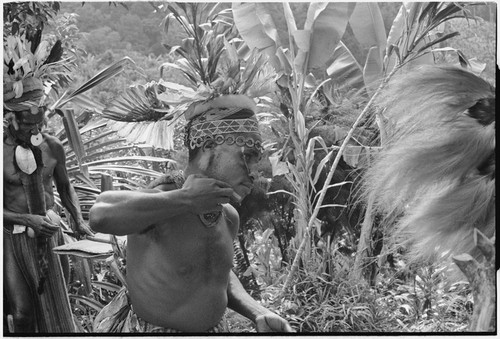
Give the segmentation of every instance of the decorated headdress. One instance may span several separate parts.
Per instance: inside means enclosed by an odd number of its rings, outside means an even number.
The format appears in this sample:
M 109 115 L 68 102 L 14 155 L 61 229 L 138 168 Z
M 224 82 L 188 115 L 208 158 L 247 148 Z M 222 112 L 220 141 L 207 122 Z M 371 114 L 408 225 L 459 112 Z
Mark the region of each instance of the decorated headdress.
M 38 112 L 32 108 L 37 108 L 43 105 L 44 93 L 44 80 L 48 80 L 54 78 L 49 73 L 51 67 L 60 60 L 63 52 L 60 41 L 57 41 L 51 48 L 47 41 L 37 41 L 28 39 L 26 36 L 13 35 L 9 35 L 4 42 L 3 92 L 4 98 L 4 111 L 9 111 L 13 112 L 29 110 L 33 112 Z
M 227 143 L 255 148 L 260 151 L 262 150 L 261 139 L 258 126 L 258 122 L 255 113 L 256 106 L 252 99 L 243 95 L 228 95 L 215 98 L 211 100 L 196 102 L 191 105 L 185 113 L 185 117 L 188 122 L 185 132 L 185 145 L 190 149 L 194 149 L 202 146 L 205 141 L 212 140 L 217 144 Z
M 161 80 L 143 85 L 134 85 L 127 89 L 105 107 L 103 117 L 118 121 L 109 124 L 111 128 L 118 131 L 118 135 L 134 143 L 148 143 L 159 148 L 174 149 L 174 126 L 184 117 L 187 123 L 186 127 L 185 144 L 191 149 L 198 147 L 210 137 L 218 144 L 225 142 L 261 148 L 261 141 L 257 131 L 256 106 L 252 99 L 266 95 L 274 90 L 276 73 L 267 60 L 267 56 L 254 50 L 248 53 L 248 49 L 242 48 L 241 41 L 237 38 L 237 31 L 226 11 L 215 12 L 216 4 L 189 3 L 185 5 L 170 4 L 157 10 L 169 13 L 165 19 L 166 30 L 171 19 L 177 20 L 186 30 L 187 38 L 183 40 L 182 44 L 171 48 L 171 53 L 181 57 L 173 63 L 163 63 L 160 68 L 162 74 L 166 69 L 182 73 L 188 85 L 174 83 Z M 185 26 L 186 21 L 193 27 L 203 24 L 203 30 L 192 30 Z M 229 135 L 240 134 L 235 138 Z

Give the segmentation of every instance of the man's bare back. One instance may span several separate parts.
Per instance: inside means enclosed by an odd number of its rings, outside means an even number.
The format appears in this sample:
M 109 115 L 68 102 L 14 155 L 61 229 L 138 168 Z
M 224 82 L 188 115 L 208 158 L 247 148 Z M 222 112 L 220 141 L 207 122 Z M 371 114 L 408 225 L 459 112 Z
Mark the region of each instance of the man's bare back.
M 184 331 L 205 331 L 214 326 L 219 322 L 227 306 L 227 293 L 229 274 L 232 267 L 233 251 L 232 242 L 238 230 L 238 218 L 236 210 L 231 205 L 227 204 L 217 224 L 212 227 L 205 227 L 196 215 L 186 215 L 175 217 L 142 234 L 129 235 L 127 245 L 127 280 L 134 309 L 140 317 L 149 322 L 165 327 L 178 329 Z

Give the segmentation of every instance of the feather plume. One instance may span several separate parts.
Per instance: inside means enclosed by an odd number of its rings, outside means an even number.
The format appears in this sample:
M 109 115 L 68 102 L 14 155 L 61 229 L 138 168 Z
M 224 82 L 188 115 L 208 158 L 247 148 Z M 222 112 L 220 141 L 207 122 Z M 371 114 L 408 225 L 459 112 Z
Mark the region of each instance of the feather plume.
M 494 204 L 495 186 L 494 175 L 484 172 L 483 168 L 494 170 L 495 133 L 494 105 L 483 106 L 485 110 L 493 111 L 486 120 L 470 113 L 470 109 L 485 99 L 495 99 L 495 89 L 484 80 L 462 69 L 443 67 L 427 66 L 410 73 L 401 75 L 389 84 L 378 104 L 387 118 L 391 121 L 387 143 L 365 175 L 363 181 L 363 194 L 365 199 L 373 199 L 375 211 L 381 215 L 396 245 L 409 246 L 409 260 L 416 261 L 434 259 L 438 256 L 470 252 L 474 246 L 472 232 L 475 227 L 490 237 L 494 234 Z

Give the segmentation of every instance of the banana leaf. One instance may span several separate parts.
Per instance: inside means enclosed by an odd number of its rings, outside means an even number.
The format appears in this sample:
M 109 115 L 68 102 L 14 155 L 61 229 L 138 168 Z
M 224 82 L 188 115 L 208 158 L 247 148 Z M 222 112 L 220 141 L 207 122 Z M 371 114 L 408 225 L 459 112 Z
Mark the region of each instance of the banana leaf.
M 381 12 L 378 4 L 373 2 L 358 2 L 349 20 L 349 24 L 357 40 L 361 45 L 362 47 L 367 48 L 377 47 L 380 54 L 380 59 L 382 60 L 387 40 L 385 28 Z
M 363 74 L 361 67 L 349 50 L 341 41 L 335 50 L 332 57 L 333 62 L 328 66 L 327 71 L 328 76 L 332 79 L 332 83 L 336 84 L 338 88 L 359 89 L 363 88 L 364 84 Z
M 267 8 L 270 4 L 262 3 L 252 3 L 233 3 L 232 7 L 233 13 L 234 21 L 239 33 L 251 50 L 256 49 L 267 54 L 271 60 L 275 57 L 276 48 L 281 45 L 277 32 L 276 26 L 271 16 L 266 13 L 270 12 Z
M 334 51 L 337 47 L 345 31 L 348 22 L 354 10 L 356 3 L 350 3 L 330 2 L 325 6 L 321 3 L 312 3 L 310 4 L 304 29 L 311 29 L 312 33 L 309 54 L 307 71 L 319 67 L 323 67 Z

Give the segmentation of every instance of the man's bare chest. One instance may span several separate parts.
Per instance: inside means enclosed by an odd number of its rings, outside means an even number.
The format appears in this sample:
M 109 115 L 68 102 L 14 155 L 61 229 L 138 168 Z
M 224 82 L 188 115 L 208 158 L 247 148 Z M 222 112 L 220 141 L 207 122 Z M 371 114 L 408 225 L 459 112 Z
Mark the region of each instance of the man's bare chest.
M 3 170 L 4 182 L 5 182 L 11 185 L 22 185 L 20 176 L 19 169 L 15 164 L 16 160 L 15 155 L 15 148 L 18 146 L 16 145 L 3 144 Z M 52 184 L 52 179 L 57 161 L 52 155 L 46 144 L 42 144 L 40 148 L 42 152 L 43 172 L 43 178 L 44 184 Z
M 173 218 L 163 225 L 158 225 L 142 235 L 129 236 L 128 245 L 128 263 L 133 263 L 142 266 L 142 271 L 148 268 L 141 265 L 145 262 L 151 263 L 157 275 L 161 271 L 172 277 L 176 277 L 175 281 L 185 283 L 189 280 L 193 281 L 201 279 L 215 280 L 222 273 L 226 274 L 232 266 L 233 250 L 233 237 L 226 220 L 222 220 L 211 228 L 204 226 L 197 216 L 198 215 L 185 215 L 181 218 Z

